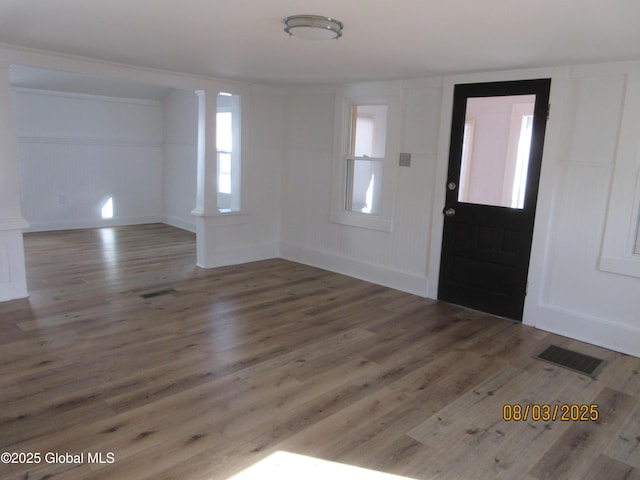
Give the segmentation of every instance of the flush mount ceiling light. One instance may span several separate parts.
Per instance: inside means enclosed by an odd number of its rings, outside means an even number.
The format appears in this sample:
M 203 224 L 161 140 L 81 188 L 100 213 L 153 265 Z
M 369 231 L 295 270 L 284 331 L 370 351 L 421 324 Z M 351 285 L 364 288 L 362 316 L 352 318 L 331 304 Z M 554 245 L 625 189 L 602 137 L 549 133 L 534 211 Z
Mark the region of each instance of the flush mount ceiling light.
M 284 30 L 290 35 L 310 40 L 318 40 L 337 39 L 342 36 L 343 23 L 333 18 L 315 15 L 297 15 L 284 18 L 285 26 Z

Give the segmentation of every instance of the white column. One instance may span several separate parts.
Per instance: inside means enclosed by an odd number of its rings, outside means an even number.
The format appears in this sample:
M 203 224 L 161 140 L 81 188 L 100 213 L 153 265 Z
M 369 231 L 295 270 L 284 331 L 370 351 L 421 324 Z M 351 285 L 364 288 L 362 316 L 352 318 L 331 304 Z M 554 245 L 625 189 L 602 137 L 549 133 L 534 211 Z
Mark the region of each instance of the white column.
M 217 178 L 216 174 L 217 162 L 216 137 L 216 126 L 217 94 L 213 92 L 197 91 L 198 99 L 198 132 L 197 161 L 197 186 L 196 207 L 191 214 L 198 216 L 209 216 L 217 213 Z
M 19 183 L 16 152 L 16 139 L 13 115 L 14 110 L 10 85 L 10 74 L 8 65 L 0 65 L 0 301 L 27 297 L 24 253 L 22 231 L 30 225 L 21 217 Z
M 212 233 L 206 220 L 206 218 L 217 214 L 217 163 L 216 132 L 217 91 L 198 91 L 199 106 L 198 121 L 198 150 L 196 207 L 191 213 L 196 216 L 197 262 L 199 266 L 205 267 L 209 265 L 208 254 L 208 247 Z

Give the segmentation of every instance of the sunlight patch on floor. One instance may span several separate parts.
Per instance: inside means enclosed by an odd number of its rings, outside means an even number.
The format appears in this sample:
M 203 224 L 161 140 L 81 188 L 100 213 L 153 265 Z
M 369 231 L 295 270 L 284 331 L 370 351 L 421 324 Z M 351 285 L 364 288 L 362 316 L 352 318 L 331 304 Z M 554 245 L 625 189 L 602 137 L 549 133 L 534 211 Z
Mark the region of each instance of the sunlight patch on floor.
M 353 480 L 410 480 L 408 478 L 349 465 L 324 460 L 316 458 L 283 451 L 278 451 L 231 477 L 227 480 L 259 480 L 267 479 L 290 480 L 325 480 L 329 479 L 336 480 L 346 479 Z

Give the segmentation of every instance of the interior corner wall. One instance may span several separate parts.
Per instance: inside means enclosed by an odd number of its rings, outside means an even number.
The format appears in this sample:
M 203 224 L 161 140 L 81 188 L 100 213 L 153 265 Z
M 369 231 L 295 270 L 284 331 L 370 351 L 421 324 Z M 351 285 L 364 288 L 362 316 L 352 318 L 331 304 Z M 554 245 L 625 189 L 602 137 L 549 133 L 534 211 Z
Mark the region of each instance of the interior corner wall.
M 31 231 L 65 229 L 155 222 L 162 220 L 162 184 L 163 150 L 162 111 L 160 102 L 23 89 L 14 89 L 14 104 L 21 199 L 24 218 L 31 224 Z M 101 210 L 108 198 L 113 198 L 113 219 L 102 219 Z
M 165 98 L 162 103 L 163 123 L 163 215 L 164 223 L 193 232 L 197 229 L 195 219 L 191 213 L 196 204 L 197 164 L 198 98 L 194 91 L 180 90 L 172 90 Z

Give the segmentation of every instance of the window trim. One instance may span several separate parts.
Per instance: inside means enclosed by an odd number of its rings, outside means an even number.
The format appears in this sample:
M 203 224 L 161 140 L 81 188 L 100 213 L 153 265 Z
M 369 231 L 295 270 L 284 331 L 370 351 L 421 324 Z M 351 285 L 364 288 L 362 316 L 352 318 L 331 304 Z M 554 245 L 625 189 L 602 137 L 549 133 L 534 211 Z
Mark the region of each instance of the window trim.
M 397 176 L 397 164 L 396 160 L 399 150 L 399 137 L 401 121 L 400 90 L 391 92 L 386 90 L 379 95 L 365 95 L 351 94 L 349 87 L 336 95 L 336 109 L 334 143 L 332 193 L 331 208 L 329 217 L 332 223 L 386 232 L 393 232 L 393 215 L 396 192 L 395 188 Z M 352 111 L 354 105 L 387 105 L 387 119 L 385 153 L 384 157 L 375 157 L 370 160 L 382 161 L 383 172 L 380 213 L 376 215 L 347 210 L 347 158 L 360 158 L 349 155 L 349 148 L 351 141 L 353 116 Z
M 602 271 L 636 277 L 640 277 L 640 255 L 634 253 L 636 240 L 640 227 L 640 143 L 636 134 L 640 129 L 640 73 L 632 73 L 627 76 L 623 111 L 621 121 L 610 193 L 601 255 L 599 261 L 599 269 Z M 633 199 L 630 203 L 629 198 Z

